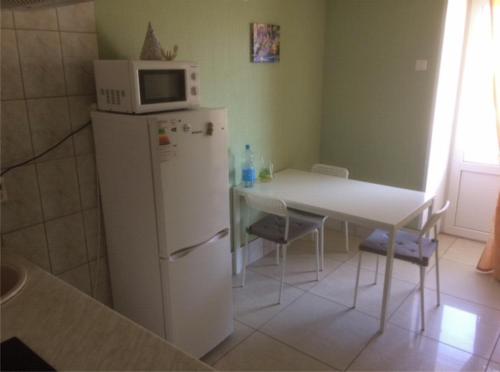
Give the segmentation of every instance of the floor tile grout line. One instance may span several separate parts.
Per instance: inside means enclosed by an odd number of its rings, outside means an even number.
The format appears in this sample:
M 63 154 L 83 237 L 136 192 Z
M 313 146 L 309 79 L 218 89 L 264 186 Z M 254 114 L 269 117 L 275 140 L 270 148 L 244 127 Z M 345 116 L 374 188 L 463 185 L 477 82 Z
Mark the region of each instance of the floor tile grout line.
M 312 355 L 305 351 L 298 348 L 297 347 L 277 338 L 274 336 L 267 333 L 263 330 L 257 330 L 257 332 L 266 336 L 281 344 L 286 346 L 312 359 L 330 367 L 337 371 L 341 371 L 344 369 L 340 369 L 335 366 L 320 359 L 315 356 Z
M 390 313 L 386 320 L 387 323 L 389 323 L 395 314 L 401 309 L 404 304 L 410 297 L 414 295 L 415 292 L 418 292 L 419 288 L 419 284 L 416 284 L 414 287 L 401 302 L 394 310 L 392 313 Z
M 339 368 L 319 359 L 303 350 L 301 350 L 294 346 L 289 344 L 282 340 L 280 340 L 273 336 L 265 332 L 264 327 L 269 323 L 278 315 L 284 310 L 300 299 L 304 295 L 308 294 L 346 308 L 346 310 L 352 310 L 362 314 L 371 318 L 378 321 L 379 319 L 370 314 L 367 314 L 356 309 L 330 299 L 314 293 L 305 292 L 299 296 L 295 299 L 283 309 L 281 310 L 272 317 L 256 330 L 261 333 L 276 340 L 277 341 L 288 346 L 292 348 L 325 364 L 335 369 L 340 371 L 344 370 L 345 371 L 348 367 L 344 369 Z M 370 339 L 360 352 L 361 353 L 369 342 L 372 340 Z M 377 331 L 375 335 L 379 332 Z
M 280 310 L 273 315 L 266 321 L 258 327 L 255 329 L 260 330 L 264 327 L 276 317 L 280 314 L 286 309 L 297 301 L 308 292 L 301 290 L 302 292 L 300 295 L 295 298 L 289 303 L 287 304 Z M 297 289 L 297 288 L 285 284 L 284 293 L 286 290 L 287 286 L 292 288 Z M 276 305 L 280 306 L 280 303 Z
M 441 258 L 445 255 L 456 242 L 458 239 L 458 238 L 454 236 L 448 235 L 449 236 L 453 237 L 453 242 L 450 244 L 449 244 L 447 248 L 442 251 Z
M 495 307 L 487 304 L 481 303 L 462 297 L 446 292 L 441 289 L 440 293 L 452 297 L 469 302 L 476 305 L 485 307 L 491 310 L 493 310 L 500 311 L 500 308 Z M 429 287 L 424 287 L 426 288 L 424 289 L 436 291 L 434 289 Z
M 487 366 L 486 369 L 490 367 L 489 366 L 492 362 L 495 363 L 497 362 L 493 360 L 493 356 L 497 348 L 500 348 L 500 333 L 495 344 L 488 360 Z
M 400 329 L 417 335 L 424 338 L 434 341 L 452 348 L 466 353 L 473 356 L 486 361 L 489 361 L 489 358 L 479 354 L 461 348 L 457 346 L 443 341 L 429 335 L 425 334 L 422 332 L 407 328 L 401 325 L 401 324 L 389 322 L 391 326 L 393 326 Z M 491 354 L 491 356 L 495 349 L 494 347 L 493 350 Z
M 348 371 L 349 369 L 361 355 L 375 338 L 382 336 L 378 330 L 363 346 L 361 349 L 351 361 L 343 371 Z
M 268 256 L 274 255 L 273 251 L 272 251 L 267 254 L 256 260 L 249 265 L 248 264 L 247 269 L 255 273 L 257 273 L 267 277 L 275 279 L 280 279 L 270 274 L 269 274 L 258 272 L 260 271 L 252 270 L 252 265 L 259 261 L 260 260 Z M 350 259 L 350 258 L 345 261 L 337 260 L 332 258 L 332 260 L 341 264 L 327 272 L 325 276 L 321 279 L 319 280 L 321 281 L 331 274 L 332 272 L 336 270 Z M 306 291 L 309 291 L 300 287 L 299 287 L 287 282 L 290 286 Z M 334 255 L 336 253 L 343 253 L 345 252 L 339 251 L 334 251 Z M 294 255 L 292 254 L 288 254 L 288 258 L 290 255 Z M 278 266 L 280 265 L 275 265 Z
M 394 276 L 394 270 L 393 273 L 392 278 L 397 280 L 405 282 L 411 284 L 419 284 L 412 281 L 398 277 Z M 361 270 L 365 270 L 371 272 L 369 273 L 373 273 L 377 270 L 373 270 L 369 268 L 361 266 Z M 379 276 L 385 276 L 385 268 L 380 268 L 379 271 Z M 357 268 L 357 264 L 353 264 L 346 262 L 345 262 L 342 266 L 345 264 L 351 267 L 353 267 Z
M 465 353 L 487 362 L 486 364 L 488 365 L 491 360 L 489 360 L 483 356 L 461 349 L 455 346 L 435 339 L 426 335 L 421 332 L 413 330 L 408 329 L 403 327 L 398 324 L 390 323 L 391 326 L 407 332 L 412 334 L 412 335 L 427 339 L 435 342 L 439 344 L 445 345 L 451 348 Z M 373 340 L 377 337 L 382 337 L 380 336 L 384 335 L 377 332 L 372 339 L 369 340 L 369 341 L 346 369 L 347 370 L 354 364 L 355 360 L 359 358 Z
M 358 267 L 356 263 L 349 263 L 352 259 L 357 257 L 357 254 L 350 259 L 344 262 L 344 263 L 354 267 Z M 426 274 L 427 274 L 434 269 L 435 265 L 435 260 L 433 265 L 428 265 L 426 269 Z M 393 272 L 393 278 L 414 284 L 412 281 L 394 276 L 394 270 Z M 373 269 L 362 265 L 361 268 L 372 272 L 373 272 L 377 271 Z M 383 268 L 379 268 L 379 275 L 384 275 L 385 271 L 385 265 Z M 394 260 L 400 262 L 405 262 L 409 264 L 413 264 L 410 262 L 399 259 L 398 259 L 394 257 Z M 368 252 L 363 252 L 366 254 L 370 254 L 374 256 L 376 255 L 376 254 Z M 381 256 L 384 258 L 387 260 L 387 256 Z M 416 264 L 414 264 L 417 268 L 420 267 Z M 443 258 L 442 256 L 441 259 Z
M 311 288 L 305 289 L 292 283 L 289 283 L 285 278 L 285 283 L 291 287 L 299 289 L 303 291 L 308 292 L 339 267 L 343 265 L 340 265 L 330 271 L 327 272 L 323 278 L 318 281 L 314 280 L 312 281 L 315 282 Z M 276 277 L 271 274 L 263 273 L 259 271 L 254 270 L 249 266 L 247 269 L 253 272 L 272 279 L 279 281 L 279 278 Z M 310 272 L 314 272 L 316 271 L 312 271 Z
M 252 329 L 252 332 L 248 334 L 248 335 L 231 347 L 225 352 L 211 363 L 209 364 L 213 367 L 220 361 L 225 357 L 253 335 L 258 332 L 258 330 L 251 327 L 248 327 Z M 239 321 L 238 321 L 238 322 L 242 323 Z
M 500 307 L 498 308 L 490 305 L 477 302 L 467 298 L 458 296 L 445 291 L 441 286 L 441 294 L 444 294 L 452 297 L 470 302 L 474 304 L 486 307 L 495 310 L 500 311 Z M 441 262 L 444 258 L 444 260 L 457 264 L 463 268 L 463 267 L 467 268 L 471 268 L 471 266 L 452 260 L 441 257 Z M 436 291 L 436 289 L 431 287 L 425 286 L 425 289 Z M 489 275 L 487 274 L 480 274 L 483 275 Z M 442 271 L 441 274 L 442 276 Z
M 315 285 L 308 289 L 304 289 L 295 286 L 289 283 L 286 283 L 287 286 L 302 290 L 304 293 L 299 296 L 282 309 L 257 329 L 257 331 L 271 338 L 296 350 L 301 353 L 309 356 L 331 367 L 336 368 L 336 367 L 317 358 L 308 354 L 308 353 L 295 347 L 268 334 L 262 329 L 283 311 L 297 301 L 304 295 L 308 293 L 312 295 L 340 305 L 344 307 L 348 307 L 346 305 L 310 291 L 315 287 Z M 484 361 L 489 365 L 496 346 L 493 349 L 489 360 L 483 356 L 471 352 L 449 344 L 424 334 L 404 327 L 397 324 L 391 323 L 392 326 L 423 338 L 428 339 L 433 341 L 474 356 Z M 418 283 L 410 282 L 414 287 L 394 310 L 391 314 L 388 319 L 392 319 L 394 315 L 408 299 L 409 297 L 413 295 L 418 288 Z M 359 357 L 370 343 L 370 339 L 359 353 L 358 353 L 345 370 L 349 369 L 352 365 Z M 446 295 L 488 308 L 492 308 L 489 306 L 476 303 L 467 299 L 445 293 Z M 274 276 L 250 270 L 255 274 L 277 281 Z M 321 279 L 320 282 L 329 276 L 346 262 L 345 260 L 342 264 L 336 267 Z M 358 310 L 359 312 L 376 319 L 374 316 Z M 435 292 L 435 290 L 431 288 L 425 288 L 427 289 Z M 500 339 L 500 335 L 496 342 L 498 344 Z M 434 265 L 428 269 L 431 270 L 436 265 Z M 495 307 L 493 310 L 497 310 Z
M 278 342 L 299 352 L 302 354 L 312 358 L 336 370 L 341 370 L 334 366 L 321 360 L 316 357 L 309 354 L 304 351 L 297 348 L 296 347 L 278 339 L 270 335 L 263 330 L 263 328 L 286 309 L 290 306 L 296 302 L 302 297 L 308 293 L 306 291 L 302 290 L 303 293 L 294 299 L 261 325 L 256 328 L 248 326 L 256 331 L 251 334 L 253 334 L 257 332 L 262 334 L 273 339 Z M 236 318 L 237 321 L 244 324 L 244 325 L 249 326 L 245 322 L 241 320 Z M 296 288 L 286 284 L 286 286 L 296 289 Z
M 299 288 L 294 287 L 290 285 L 287 283 L 285 283 L 284 293 L 286 291 L 286 287 L 289 287 L 300 291 L 303 292 L 289 303 L 283 306 L 284 307 L 280 310 L 270 318 L 261 325 L 257 327 L 253 326 L 249 326 L 249 327 L 254 329 L 259 330 L 263 327 L 273 319 L 284 310 L 287 308 L 305 294 L 307 293 L 307 292 Z M 261 274 L 253 272 L 255 274 L 278 283 L 280 283 L 280 281 Z M 248 324 L 241 320 L 236 318 L 236 320 L 246 325 Z M 275 305 L 281 306 L 281 304 L 276 303 Z M 238 288 L 242 288 L 240 287 L 235 287 Z
M 316 287 L 324 280 L 335 272 L 342 266 L 343 266 L 343 263 L 341 263 L 341 264 L 332 269 L 331 271 L 326 274 L 323 278 L 316 282 L 311 287 L 306 290 L 307 293 L 313 294 L 315 294 L 311 291 Z M 337 262 L 339 262 L 338 260 Z
M 447 257 L 442 257 L 442 259 L 446 259 L 448 261 L 465 266 L 469 268 L 473 268 L 474 269 L 476 268 L 476 264 L 470 265 L 458 260 L 458 259 L 451 258 Z
M 380 320 L 380 318 L 371 314 L 367 313 L 363 311 L 335 300 L 326 296 L 312 291 L 316 286 L 320 284 L 318 281 L 318 284 L 314 286 L 307 291 L 308 293 L 324 299 L 328 300 L 332 302 L 349 308 L 350 309 L 356 310 L 361 313 L 369 316 L 378 320 Z M 387 318 L 388 321 L 406 300 L 410 296 L 413 294 L 418 287 L 418 283 L 416 284 L 412 282 L 403 281 L 403 280 L 394 277 L 391 279 L 394 279 L 402 281 L 413 286 L 412 288 L 402 301 L 397 307 Z M 327 278 L 325 276 L 320 282 Z M 335 269 L 339 269 L 342 265 L 341 265 Z M 354 287 L 353 290 L 354 292 Z
M 488 361 L 487 357 L 461 348 L 451 344 L 442 341 L 433 337 L 424 334 L 419 332 L 402 326 L 396 323 L 390 322 L 396 313 L 411 296 L 413 296 L 418 289 L 419 284 L 411 283 L 415 286 L 409 292 L 406 296 L 396 308 L 391 312 L 387 318 L 387 322 L 396 327 L 419 335 L 426 338 L 448 346 L 453 348 L 467 353 L 474 356 Z M 358 312 L 376 319 L 379 320 L 380 318 L 355 308 L 349 307 L 345 304 L 319 294 L 312 292 L 308 291 L 306 292 L 312 295 L 324 299 L 336 304 L 341 305 L 348 308 L 353 310 L 357 310 Z M 454 296 L 451 296 L 461 300 L 466 301 L 472 303 L 474 302 L 465 299 Z M 500 334 L 496 342 L 500 345 Z M 484 305 L 473 303 L 476 305 L 482 306 L 492 309 Z M 493 354 L 495 347 L 494 347 L 491 354 L 490 359 Z M 431 291 L 435 291 L 431 289 Z
M 394 327 L 417 336 L 445 345 L 456 350 L 458 350 L 482 360 L 486 361 L 488 365 L 492 361 L 491 357 L 495 350 L 495 346 L 489 359 L 483 356 L 460 348 L 454 345 L 451 345 L 417 331 L 406 328 L 398 324 L 389 323 Z M 270 322 L 277 314 L 257 329 L 257 331 L 299 351 L 302 353 L 312 357 L 317 360 L 321 361 L 322 363 L 337 369 L 337 367 L 332 365 L 313 356 L 303 350 L 298 349 L 294 346 L 269 334 L 265 330 L 261 329 Z M 363 347 L 344 370 L 345 371 L 349 369 L 356 360 L 375 338 L 381 336 L 378 330 Z M 309 294 L 326 300 L 341 306 L 346 307 L 346 305 L 313 293 L 309 293 Z M 379 319 L 370 314 L 368 314 L 354 308 L 347 308 L 356 311 L 379 321 Z M 305 294 L 305 293 L 290 303 L 287 307 L 296 301 Z M 500 344 L 500 334 L 497 340 L 497 344 Z M 395 314 L 397 308 L 391 315 Z M 408 296 L 416 290 L 414 289 Z
M 428 336 L 400 326 L 396 324 L 390 323 L 395 327 L 411 333 L 416 334 L 420 336 L 448 346 L 453 348 L 464 352 L 470 355 L 473 355 L 483 360 L 488 361 L 485 357 L 459 348 Z M 401 302 L 399 306 L 392 312 L 388 319 L 391 319 L 394 315 L 401 307 L 408 298 L 413 295 L 418 288 L 418 283 L 410 282 L 414 287 L 408 294 Z M 326 298 L 311 291 L 314 286 L 310 288 L 305 290 L 305 292 L 310 294 L 324 299 L 331 302 L 336 303 L 342 306 L 346 307 L 346 305 L 330 299 L 331 298 Z M 266 334 L 262 329 L 266 325 L 276 316 L 296 301 L 306 293 L 304 293 L 285 307 L 268 321 L 262 325 L 259 329 L 260 332 Z M 366 347 L 370 343 L 368 342 L 365 346 L 360 352 L 353 360 L 346 369 L 348 369 L 361 354 Z M 330 275 L 345 263 L 348 261 L 344 261 L 342 264 L 336 267 L 323 278 L 319 281 L 323 280 Z M 262 276 L 269 277 L 269 275 L 263 274 L 252 270 L 253 272 Z M 473 303 L 472 301 L 454 296 L 453 297 Z M 373 318 L 373 316 L 358 310 L 360 312 Z M 433 269 L 435 265 L 432 265 L 429 269 L 429 271 Z M 296 287 L 287 283 L 288 286 Z M 271 280 L 276 278 L 271 276 Z M 305 351 L 297 350 L 303 353 Z M 450 245 L 446 251 L 452 246 Z M 283 343 L 283 341 L 277 340 L 278 341 Z M 326 362 L 320 361 L 324 364 Z M 432 291 L 435 290 L 428 288 Z M 298 289 L 303 289 L 299 287 Z M 286 346 L 288 344 L 285 342 Z M 269 335 L 268 336 L 275 338 Z M 479 304 L 483 306 L 485 305 Z M 492 352 L 494 352 L 494 348 Z M 331 366 L 335 368 L 337 367 Z
M 379 323 L 380 319 L 379 317 L 361 310 L 352 306 L 349 306 L 343 303 L 333 300 L 333 299 L 317 293 L 311 292 L 309 294 L 320 298 L 336 304 L 345 307 L 349 310 L 357 311 L 357 312 L 374 319 L 378 321 Z M 410 293 L 414 291 L 414 289 L 410 292 Z M 391 317 L 392 315 L 394 313 L 391 313 Z M 389 318 L 386 319 L 389 320 Z
M 489 310 L 494 311 L 500 312 L 500 308 L 493 307 L 493 306 L 473 301 L 469 299 L 462 297 L 461 297 L 445 292 L 441 289 L 440 292 L 441 295 L 445 295 L 461 301 L 467 302 L 471 304 L 476 306 L 483 307 Z M 428 291 L 437 292 L 437 290 L 432 288 L 427 287 L 423 288 Z M 418 284 L 416 284 L 417 288 L 416 288 L 418 291 Z
M 345 264 L 347 264 L 352 267 L 355 266 L 344 262 L 344 263 L 335 268 L 324 277 L 316 284 L 312 287 L 308 289 L 304 289 L 293 285 L 288 283 L 287 284 L 293 287 L 304 291 L 308 293 L 314 294 L 323 298 L 330 299 L 326 297 L 312 292 L 315 287 Z M 500 309 L 490 305 L 477 302 L 467 298 L 457 296 L 444 291 L 441 289 L 441 293 L 455 298 L 469 302 L 473 304 L 485 307 L 492 310 L 500 311 Z M 250 271 L 274 280 L 279 281 L 276 277 L 256 271 L 250 269 Z M 418 287 L 419 283 L 416 283 L 398 278 L 393 277 L 393 279 L 399 280 L 412 285 Z M 425 289 L 430 290 L 435 292 L 436 290 L 432 288 L 426 286 Z M 342 304 L 344 306 L 348 306 L 344 304 L 333 300 L 332 301 L 338 304 Z M 361 268 L 369 271 L 373 272 L 375 271 L 365 268 Z M 415 289 L 414 289 L 409 293 L 411 294 Z
M 299 296 L 293 300 L 282 309 L 274 315 L 267 321 L 257 328 L 255 329 L 260 330 L 279 314 L 295 302 L 301 297 L 306 294 L 308 294 L 346 308 L 346 310 L 353 310 L 370 317 L 378 321 L 379 318 L 371 314 L 366 313 L 358 309 L 352 307 L 345 304 L 319 294 L 299 288 L 293 286 L 286 283 L 286 286 L 292 287 L 292 288 L 301 290 L 303 293 Z M 262 274 L 254 272 L 254 274 L 260 275 L 278 282 L 280 281 L 273 277 L 266 276 Z M 239 321 L 247 325 L 247 324 L 237 318 L 238 322 Z M 410 294 L 415 290 L 413 288 Z M 323 278 L 324 279 L 327 277 Z
M 415 333 L 419 333 L 417 331 L 410 329 L 404 327 L 398 324 L 390 321 L 399 309 L 403 306 L 404 302 L 418 291 L 418 284 L 415 284 L 414 288 L 410 290 L 406 296 L 396 308 L 391 312 L 387 318 L 388 323 L 401 329 Z M 310 294 L 321 298 L 342 306 L 347 307 L 350 309 L 358 311 L 358 312 L 371 317 L 375 319 L 380 320 L 380 318 L 378 317 L 358 309 L 354 308 L 325 296 L 314 292 L 307 292 Z M 485 359 L 485 357 L 481 355 L 460 348 L 454 345 L 449 344 L 444 342 L 440 340 L 427 335 L 422 334 L 422 336 L 440 343 L 449 346 L 480 358 Z M 494 308 L 491 308 L 482 304 L 478 304 L 468 300 L 459 297 L 451 296 L 464 301 L 466 301 L 481 306 L 486 307 L 491 310 L 498 310 Z M 500 341 L 497 341 L 500 346 Z M 500 334 L 498 339 L 500 340 Z M 493 354 L 495 347 L 492 352 Z M 444 293 L 441 291 L 442 295 Z
M 342 306 L 348 308 L 346 309 L 351 309 L 375 319 L 380 320 L 380 318 L 371 314 L 364 312 L 363 311 L 353 307 L 337 301 L 333 299 L 317 293 L 311 291 L 317 286 L 321 281 L 325 279 L 330 275 L 342 265 L 340 265 L 322 279 L 315 285 L 309 289 L 305 290 L 299 287 L 296 287 L 287 283 L 286 285 L 300 290 L 304 292 L 300 297 L 304 294 L 307 293 L 314 296 Z M 403 300 L 399 306 L 393 311 L 387 319 L 388 320 L 390 319 L 408 297 L 413 294 L 419 284 L 411 283 L 413 282 L 407 282 L 414 286 L 409 292 L 407 296 Z M 259 272 L 251 271 L 254 273 L 265 277 L 273 280 L 279 282 L 277 278 L 266 275 Z M 276 315 L 284 310 L 285 309 L 281 309 Z M 268 323 L 267 321 L 263 326 Z M 285 307 L 288 307 L 291 303 L 290 304 Z
M 391 323 L 391 326 L 393 326 L 400 329 L 411 333 L 419 337 L 421 337 L 438 343 L 447 346 L 451 348 L 465 353 L 488 362 L 488 358 L 466 350 L 464 350 L 454 345 L 452 345 L 434 338 L 424 334 L 420 331 L 411 330 L 403 327 L 404 326 L 398 325 L 400 324 Z

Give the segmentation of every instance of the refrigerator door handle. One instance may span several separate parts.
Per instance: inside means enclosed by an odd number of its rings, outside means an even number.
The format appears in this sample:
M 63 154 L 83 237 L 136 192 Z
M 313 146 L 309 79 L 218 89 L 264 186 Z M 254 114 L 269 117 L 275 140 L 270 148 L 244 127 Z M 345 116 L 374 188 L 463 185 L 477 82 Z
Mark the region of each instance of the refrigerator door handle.
M 210 238 L 200 243 L 184 248 L 178 250 L 172 253 L 169 257 L 169 261 L 172 262 L 184 257 L 203 245 L 209 244 L 222 239 L 229 235 L 229 228 L 225 228 L 214 235 Z

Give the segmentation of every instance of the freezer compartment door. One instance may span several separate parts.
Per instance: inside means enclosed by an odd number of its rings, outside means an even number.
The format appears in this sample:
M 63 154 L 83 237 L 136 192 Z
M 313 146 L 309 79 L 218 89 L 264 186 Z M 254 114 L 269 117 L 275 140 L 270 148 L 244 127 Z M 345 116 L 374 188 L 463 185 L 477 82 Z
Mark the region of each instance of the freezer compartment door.
M 198 244 L 229 225 L 229 181 L 226 112 L 224 109 L 194 110 L 159 115 L 151 125 L 153 155 L 156 159 L 160 196 L 159 203 L 161 207 L 159 213 L 163 215 L 159 222 L 165 233 L 166 244 L 160 246 L 160 257 L 167 258 L 175 251 Z
M 163 278 L 169 278 L 164 287 L 165 293 L 164 298 L 167 315 L 167 339 L 180 348 L 198 358 L 210 351 L 233 332 L 232 292 L 230 241 L 227 228 L 213 235 L 212 241 L 178 255 L 174 255 L 169 259 L 161 259 Z

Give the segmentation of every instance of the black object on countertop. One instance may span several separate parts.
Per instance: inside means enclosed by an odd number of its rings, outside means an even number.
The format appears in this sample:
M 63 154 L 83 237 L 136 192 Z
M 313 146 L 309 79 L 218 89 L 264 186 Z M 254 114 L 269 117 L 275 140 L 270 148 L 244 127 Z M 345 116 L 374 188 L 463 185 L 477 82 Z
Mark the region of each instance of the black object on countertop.
M 47 363 L 20 340 L 16 336 L 0 343 L 0 357 L 1 371 L 57 371 Z

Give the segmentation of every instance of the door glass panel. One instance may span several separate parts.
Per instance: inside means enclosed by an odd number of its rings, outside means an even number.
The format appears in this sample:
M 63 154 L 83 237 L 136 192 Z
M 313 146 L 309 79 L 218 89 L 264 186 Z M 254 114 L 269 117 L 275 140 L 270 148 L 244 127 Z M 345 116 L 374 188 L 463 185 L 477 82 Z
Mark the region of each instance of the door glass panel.
M 491 28 L 491 16 L 489 0 L 477 0 L 472 3 L 474 8 L 471 14 L 471 18 L 465 60 L 461 101 L 458 119 L 461 146 L 464 151 L 463 162 L 487 164 L 499 164 L 499 149 L 497 135 L 493 85 L 494 67 L 494 52 Z

